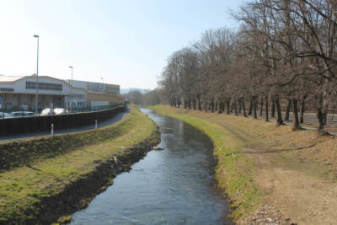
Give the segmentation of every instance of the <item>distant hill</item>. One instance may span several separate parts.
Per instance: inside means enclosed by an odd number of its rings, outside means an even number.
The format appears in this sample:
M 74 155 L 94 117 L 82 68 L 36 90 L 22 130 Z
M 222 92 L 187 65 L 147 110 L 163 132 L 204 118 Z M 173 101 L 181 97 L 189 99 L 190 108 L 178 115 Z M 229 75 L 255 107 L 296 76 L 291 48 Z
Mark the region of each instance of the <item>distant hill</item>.
M 134 88 L 124 88 L 126 89 L 121 88 L 120 93 L 123 94 L 121 95 L 126 94 L 133 91 L 138 91 L 142 93 L 143 94 L 144 94 L 151 91 L 150 89 L 146 89 Z

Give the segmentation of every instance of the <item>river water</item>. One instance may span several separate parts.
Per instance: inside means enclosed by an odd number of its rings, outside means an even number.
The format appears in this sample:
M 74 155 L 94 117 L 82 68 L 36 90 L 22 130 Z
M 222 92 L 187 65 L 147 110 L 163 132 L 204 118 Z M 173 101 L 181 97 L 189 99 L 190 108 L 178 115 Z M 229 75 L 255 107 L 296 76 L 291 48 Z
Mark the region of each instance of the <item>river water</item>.
M 114 184 L 94 199 L 86 209 L 79 211 L 73 215 L 71 225 L 157 225 L 170 224 L 174 225 L 193 224 L 208 225 L 233 224 L 227 218 L 228 212 L 227 201 L 215 187 L 214 172 L 214 161 L 212 155 L 212 144 L 208 137 L 196 129 L 181 121 L 171 118 L 158 115 L 147 109 L 141 109 L 159 125 L 161 133 L 161 141 L 160 146 L 165 149 L 161 151 L 151 151 L 140 161 L 132 166 L 132 170 L 118 175 L 114 180 Z

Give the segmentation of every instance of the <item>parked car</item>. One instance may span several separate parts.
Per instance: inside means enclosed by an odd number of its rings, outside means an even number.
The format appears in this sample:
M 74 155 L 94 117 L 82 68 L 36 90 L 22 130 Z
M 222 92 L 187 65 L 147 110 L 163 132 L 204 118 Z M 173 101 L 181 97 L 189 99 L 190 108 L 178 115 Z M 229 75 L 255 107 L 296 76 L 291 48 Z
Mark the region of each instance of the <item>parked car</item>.
M 41 116 L 54 115 L 55 115 L 55 114 L 52 108 L 46 108 L 42 110 L 40 114 Z
M 51 115 L 60 115 L 68 113 L 68 111 L 66 109 L 62 108 L 53 108 L 55 109 L 50 108 L 46 108 L 44 109 L 43 109 L 40 115 L 42 116 Z
M 68 113 L 68 111 L 66 109 L 62 108 L 55 108 L 54 111 L 55 116 L 56 115 L 60 115 Z
M 14 112 L 11 112 L 11 115 L 14 117 L 22 117 L 23 113 L 22 115 L 22 112 L 18 111 Z
M 23 117 L 34 116 L 34 113 L 29 111 L 14 111 L 16 112 L 12 112 L 9 114 L 13 117 Z
M 36 114 L 34 112 L 28 111 L 23 111 L 24 116 L 33 116 Z
M 12 118 L 13 116 L 11 114 L 3 112 L 0 112 L 0 118 Z

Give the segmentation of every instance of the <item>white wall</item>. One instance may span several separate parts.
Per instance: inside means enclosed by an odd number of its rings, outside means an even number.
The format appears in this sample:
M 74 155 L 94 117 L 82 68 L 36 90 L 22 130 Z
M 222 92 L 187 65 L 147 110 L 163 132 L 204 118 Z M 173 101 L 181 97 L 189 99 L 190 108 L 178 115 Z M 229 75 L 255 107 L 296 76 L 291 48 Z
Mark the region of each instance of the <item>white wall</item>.
M 41 76 L 39 79 L 39 83 L 45 83 L 62 85 L 62 90 L 53 90 L 39 89 L 38 92 L 41 98 L 48 97 L 44 95 L 55 96 L 65 96 L 64 103 L 67 108 L 71 103 L 77 107 L 75 108 L 79 108 L 87 107 L 87 96 L 86 91 L 76 88 L 71 87 L 70 85 L 63 81 L 49 77 Z M 10 93 L 17 94 L 27 94 L 27 96 L 35 95 L 37 89 L 32 89 L 26 88 L 26 81 L 36 82 L 36 77 L 30 76 L 16 81 L 12 84 L 6 84 L 0 81 L 0 88 L 10 88 L 14 89 L 14 92 L 8 91 L 8 100 L 13 106 L 18 104 L 17 99 Z

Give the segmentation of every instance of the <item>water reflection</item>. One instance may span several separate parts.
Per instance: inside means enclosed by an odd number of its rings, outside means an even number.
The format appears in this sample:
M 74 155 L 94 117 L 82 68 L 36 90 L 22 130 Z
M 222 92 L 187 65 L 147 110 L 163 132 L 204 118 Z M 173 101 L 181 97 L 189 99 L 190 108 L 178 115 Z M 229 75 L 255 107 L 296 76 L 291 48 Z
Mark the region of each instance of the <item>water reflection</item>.
M 83 224 L 99 224 L 103 225 L 114 224 L 142 224 L 146 225 L 155 224 L 213 224 L 231 224 L 226 218 L 227 212 L 227 203 L 218 192 L 214 190 L 213 168 L 214 164 L 212 156 L 212 145 L 207 136 L 190 126 L 180 121 L 167 117 L 159 116 L 147 109 L 141 109 L 160 126 L 162 142 L 159 144 L 166 150 L 162 151 L 152 151 L 142 160 L 134 165 L 129 173 L 124 173 L 116 177 L 113 185 L 104 192 L 96 197 L 87 208 L 74 214 L 72 224 L 76 225 Z

